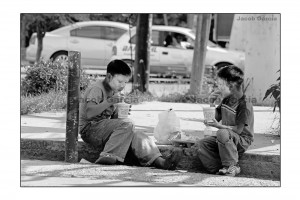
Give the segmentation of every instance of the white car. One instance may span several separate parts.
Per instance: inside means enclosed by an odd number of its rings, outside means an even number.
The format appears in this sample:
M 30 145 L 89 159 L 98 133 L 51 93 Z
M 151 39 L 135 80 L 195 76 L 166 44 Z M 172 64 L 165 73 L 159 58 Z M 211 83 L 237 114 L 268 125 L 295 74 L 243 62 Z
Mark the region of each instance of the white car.
M 111 57 L 111 51 L 113 43 L 124 33 L 129 30 L 129 25 L 124 23 L 105 21 L 88 21 L 84 22 L 78 22 L 46 33 L 43 39 L 43 48 L 41 57 L 46 60 L 51 59 L 58 61 L 66 65 L 68 51 L 72 50 L 81 52 L 81 67 L 88 69 L 105 69 Z M 26 59 L 30 62 L 34 62 L 36 58 L 37 46 L 37 38 L 35 32 L 31 37 L 29 46 L 26 50 Z
M 152 25 L 152 29 L 150 55 L 150 74 L 159 74 L 163 76 L 179 76 L 190 77 L 191 73 L 195 40 L 195 33 L 190 29 L 181 27 Z M 244 70 L 245 55 L 243 52 L 233 51 L 222 48 L 210 41 L 208 43 L 205 64 L 207 66 L 216 66 L 219 68 L 227 65 L 234 64 Z M 123 60 L 132 66 L 135 56 L 135 39 L 136 29 L 135 27 L 131 29 L 131 31 L 124 34 L 117 40 L 113 46 L 112 51 L 113 56 L 110 60 L 119 59 Z

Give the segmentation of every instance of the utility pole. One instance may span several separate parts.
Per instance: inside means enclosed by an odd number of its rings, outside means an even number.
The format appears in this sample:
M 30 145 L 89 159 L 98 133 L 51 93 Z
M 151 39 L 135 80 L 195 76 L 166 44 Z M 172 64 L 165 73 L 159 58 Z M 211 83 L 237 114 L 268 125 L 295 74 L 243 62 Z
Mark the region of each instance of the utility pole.
M 67 106 L 67 116 L 66 129 L 65 152 L 65 161 L 67 162 L 74 163 L 78 162 L 78 151 L 77 147 L 78 139 L 78 134 L 79 112 L 79 107 L 80 85 L 80 62 L 81 56 L 80 52 L 72 51 L 68 51 L 68 58 L 69 59 L 68 66 L 68 83 Z
M 205 69 L 205 62 L 207 47 L 207 42 L 209 38 L 210 25 L 211 21 L 211 14 L 198 14 L 197 18 L 196 35 L 194 52 L 193 59 L 192 70 L 190 87 L 189 92 L 190 94 L 194 94 L 196 95 L 201 93 L 201 91 L 203 83 L 203 77 Z
M 138 14 L 137 24 L 136 35 L 135 59 L 134 68 L 135 66 L 134 73 L 134 90 L 138 90 L 143 93 L 149 91 L 149 86 L 150 64 L 150 58 L 151 34 L 152 18 L 152 14 Z

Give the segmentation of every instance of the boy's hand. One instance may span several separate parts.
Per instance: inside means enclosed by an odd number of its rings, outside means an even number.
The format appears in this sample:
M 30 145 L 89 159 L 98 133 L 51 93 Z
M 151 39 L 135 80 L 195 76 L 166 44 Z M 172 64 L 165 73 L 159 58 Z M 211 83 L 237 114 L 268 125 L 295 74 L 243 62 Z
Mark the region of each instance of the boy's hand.
M 111 97 L 107 99 L 107 102 L 111 104 L 121 103 L 124 99 L 126 97 L 124 95 L 120 95 L 118 92 L 117 94 L 115 94 Z
M 114 112 L 116 108 L 114 107 L 116 106 L 112 106 L 108 107 L 105 111 L 104 109 L 104 114 L 108 116 L 111 116 Z
M 213 127 L 220 129 L 221 124 L 215 119 L 213 119 L 212 123 L 210 120 L 209 123 L 206 119 L 204 122 L 205 125 Z
M 214 103 L 217 99 L 222 93 L 219 91 L 214 91 L 216 92 L 212 92 L 209 96 L 209 101 L 210 103 Z

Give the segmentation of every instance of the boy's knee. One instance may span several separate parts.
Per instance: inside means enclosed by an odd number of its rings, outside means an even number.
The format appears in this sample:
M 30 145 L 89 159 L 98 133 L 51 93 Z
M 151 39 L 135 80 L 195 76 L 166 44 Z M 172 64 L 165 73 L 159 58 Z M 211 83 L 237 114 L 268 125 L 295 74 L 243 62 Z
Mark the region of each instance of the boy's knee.
M 228 142 L 230 138 L 229 135 L 229 131 L 226 129 L 219 129 L 216 134 L 217 138 L 218 141 L 222 143 L 224 143 Z
M 140 141 L 144 140 L 145 139 L 149 139 L 149 137 L 145 134 L 141 132 L 135 131 L 133 131 L 134 138 Z

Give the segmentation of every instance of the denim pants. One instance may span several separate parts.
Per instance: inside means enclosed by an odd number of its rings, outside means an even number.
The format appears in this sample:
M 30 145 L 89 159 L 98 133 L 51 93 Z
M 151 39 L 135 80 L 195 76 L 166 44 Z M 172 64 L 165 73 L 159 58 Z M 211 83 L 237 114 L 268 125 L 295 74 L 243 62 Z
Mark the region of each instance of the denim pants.
M 197 147 L 197 154 L 204 168 L 210 173 L 215 173 L 223 167 L 227 167 L 238 163 L 239 156 L 240 156 L 247 150 L 251 143 L 248 139 L 241 136 L 231 130 L 227 129 L 221 129 L 217 131 L 216 136 L 210 136 L 203 139 L 198 142 Z
M 143 133 L 134 131 L 134 125 L 131 119 L 126 118 L 124 119 L 104 119 L 98 122 L 91 122 L 87 125 L 80 131 L 81 137 L 83 141 L 96 147 L 104 150 L 99 154 L 102 156 L 109 155 L 115 157 L 119 161 L 123 163 L 129 148 L 131 151 L 138 160 L 140 165 L 145 166 L 150 166 L 156 158 L 162 156 L 158 148 L 152 139 Z

